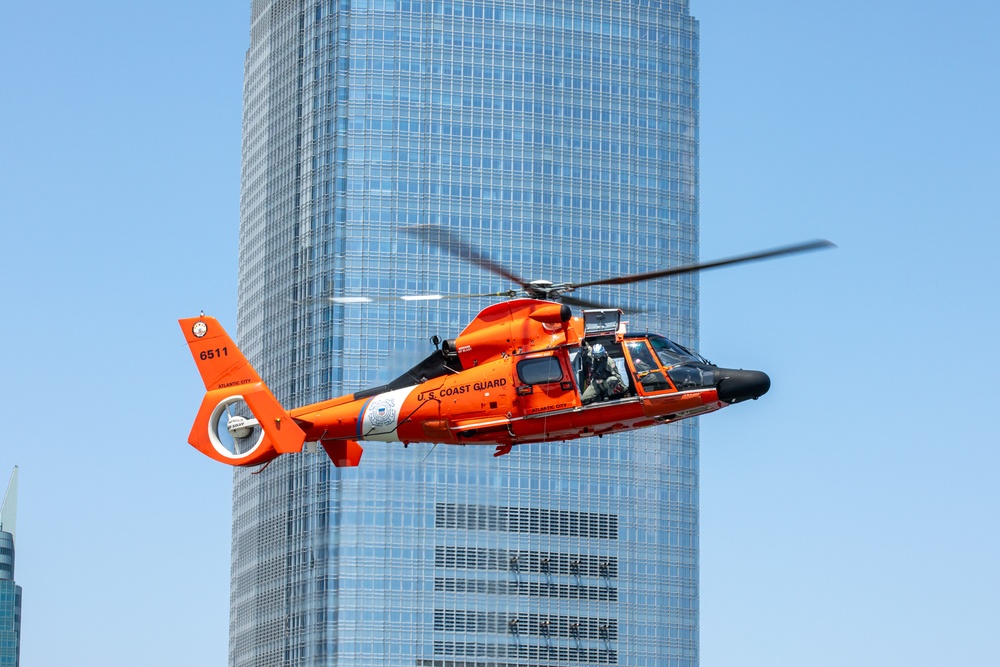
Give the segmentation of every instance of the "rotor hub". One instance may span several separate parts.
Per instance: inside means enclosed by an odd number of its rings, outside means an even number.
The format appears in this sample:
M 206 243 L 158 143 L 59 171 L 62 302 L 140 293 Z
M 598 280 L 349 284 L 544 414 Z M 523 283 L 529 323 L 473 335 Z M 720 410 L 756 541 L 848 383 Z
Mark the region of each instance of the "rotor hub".
M 245 417 L 238 415 L 232 415 L 228 418 L 226 427 L 229 433 L 235 438 L 246 438 L 252 433 L 253 425 Z

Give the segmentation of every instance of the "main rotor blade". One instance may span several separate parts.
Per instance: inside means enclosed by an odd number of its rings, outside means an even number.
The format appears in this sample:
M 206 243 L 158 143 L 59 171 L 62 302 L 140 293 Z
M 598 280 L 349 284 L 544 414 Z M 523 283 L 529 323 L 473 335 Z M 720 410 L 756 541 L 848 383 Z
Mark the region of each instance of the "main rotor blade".
M 523 287 L 527 287 L 528 282 L 513 273 L 500 264 L 487 257 L 477 248 L 464 240 L 451 230 L 442 226 L 431 224 L 424 224 L 402 227 L 403 231 L 417 236 L 424 242 L 437 247 L 460 259 L 467 261 L 486 270 L 503 277 Z
M 817 240 L 799 244 L 713 261 L 688 265 L 657 271 L 629 275 L 593 281 L 571 284 L 567 286 L 571 291 L 581 287 L 600 285 L 619 285 L 656 279 L 669 276 L 693 273 L 719 267 L 768 259 L 779 256 L 793 254 L 837 246 L 828 240 Z
M 499 297 L 506 297 L 514 295 L 511 291 L 504 291 L 491 293 L 473 294 L 430 294 L 376 297 L 358 296 L 344 296 L 326 297 L 322 299 L 335 304 L 346 305 L 376 303 L 385 303 L 395 301 L 411 302 L 426 301 L 453 299 Z
M 618 307 L 605 305 L 600 303 L 563 294 L 559 296 L 559 299 L 562 303 L 586 309 L 614 309 Z

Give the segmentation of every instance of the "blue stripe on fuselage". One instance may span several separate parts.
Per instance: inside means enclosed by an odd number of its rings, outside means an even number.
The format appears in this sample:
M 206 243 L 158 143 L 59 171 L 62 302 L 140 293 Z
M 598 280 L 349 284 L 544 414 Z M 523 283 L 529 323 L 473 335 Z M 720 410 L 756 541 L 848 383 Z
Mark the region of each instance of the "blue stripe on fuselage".
M 362 436 L 363 426 L 363 421 L 364 415 L 368 405 L 375 396 L 371 396 L 363 404 L 360 410 L 357 423 L 357 440 L 363 440 L 363 434 Z

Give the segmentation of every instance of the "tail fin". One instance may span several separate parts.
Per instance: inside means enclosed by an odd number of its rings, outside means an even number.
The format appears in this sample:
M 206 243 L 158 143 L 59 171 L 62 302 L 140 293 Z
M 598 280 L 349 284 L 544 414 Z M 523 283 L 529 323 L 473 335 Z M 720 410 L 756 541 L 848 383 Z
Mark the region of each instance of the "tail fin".
M 190 444 L 212 459 L 235 466 L 250 466 L 268 462 L 281 454 L 301 451 L 306 435 L 285 411 L 250 364 L 215 318 L 203 316 L 178 320 L 206 389 L 206 393 L 188 439 Z

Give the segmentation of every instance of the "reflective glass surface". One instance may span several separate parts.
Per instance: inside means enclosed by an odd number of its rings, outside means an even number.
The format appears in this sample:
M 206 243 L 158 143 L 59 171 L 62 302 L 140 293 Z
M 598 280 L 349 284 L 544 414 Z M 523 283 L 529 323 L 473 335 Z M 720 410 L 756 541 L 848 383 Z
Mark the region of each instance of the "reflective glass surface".
M 491 300 L 414 302 L 332 303 L 326 297 L 492 292 L 512 287 L 502 279 L 418 240 L 405 227 L 429 223 L 446 227 L 526 280 L 582 281 L 694 262 L 697 258 L 697 26 L 685 3 L 628 0 L 324 1 L 254 0 L 245 76 L 238 338 L 244 350 L 281 401 L 290 407 L 389 382 L 430 354 L 429 337 L 453 338 Z M 231 665 L 247 665 L 695 665 L 698 660 L 698 474 L 697 421 L 626 435 L 520 447 L 497 459 L 490 448 L 368 443 L 359 468 L 334 468 L 321 451 L 282 457 L 260 473 L 234 472 Z M 624 287 L 595 287 L 580 296 L 632 310 L 632 329 L 661 333 L 697 350 L 698 295 L 696 277 L 681 278 Z
M 14 582 L 15 554 L 13 535 L 9 532 L 0 531 L 0 667 L 16 667 L 19 663 L 21 604 L 22 589 Z

